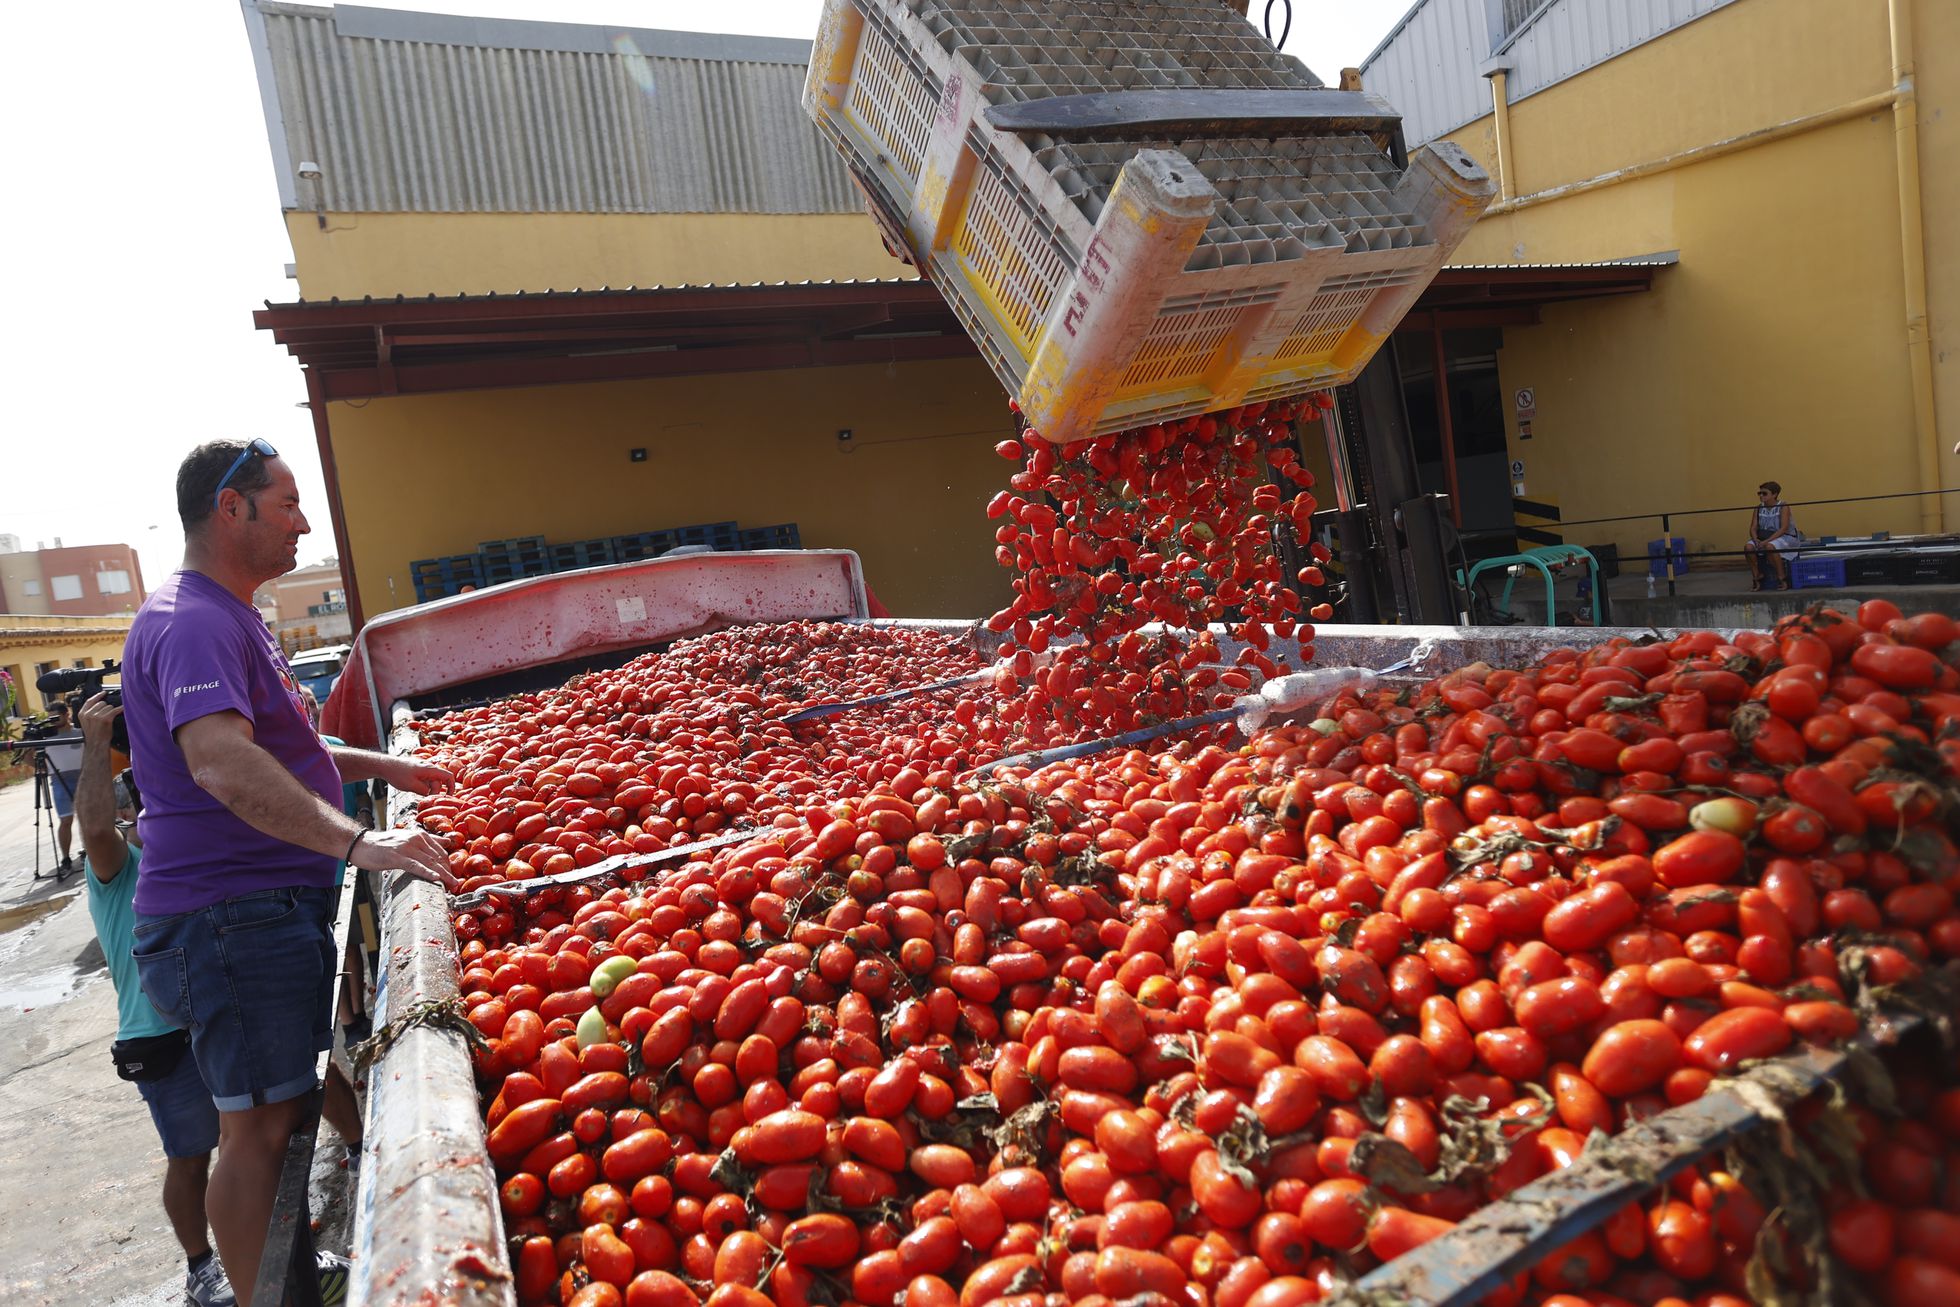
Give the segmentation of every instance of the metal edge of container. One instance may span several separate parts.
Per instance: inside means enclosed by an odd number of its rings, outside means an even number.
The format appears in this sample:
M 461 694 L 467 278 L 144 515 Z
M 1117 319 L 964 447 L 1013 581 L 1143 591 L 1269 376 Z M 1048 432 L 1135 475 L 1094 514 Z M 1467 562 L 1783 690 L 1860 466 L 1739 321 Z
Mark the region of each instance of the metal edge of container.
M 470 1053 L 461 1034 L 437 1025 L 417 1024 L 401 1030 L 368 1066 L 363 1164 L 356 1199 L 351 1307 L 452 1304 L 456 1307 L 515 1307 L 516 1298 L 495 1174 L 487 1154 L 486 1135 Z M 381 967 L 375 1002 L 377 1032 L 395 1031 L 404 1018 L 430 1004 L 453 1004 L 460 995 L 459 955 L 446 895 L 440 887 L 398 873 L 386 877 L 380 892 Z M 390 794 L 389 827 L 413 810 L 413 796 Z M 391 739 L 391 752 L 404 753 L 417 743 L 414 734 L 402 728 Z
M 1774 1081 L 1754 1081 L 1755 1094 L 1745 1095 L 1734 1082 L 1717 1081 L 1702 1097 L 1634 1124 L 1612 1136 L 1612 1157 L 1604 1157 L 1591 1146 L 1574 1164 L 1551 1172 L 1469 1215 L 1457 1227 L 1377 1268 L 1328 1300 L 1332 1307 L 1358 1307 L 1378 1301 L 1421 1303 L 1429 1307 L 1467 1307 L 1502 1287 L 1510 1277 L 1527 1270 L 1702 1159 L 1772 1120 L 1769 1104 L 1784 1110 L 1846 1072 L 1854 1059 L 1851 1050 L 1804 1047 L 1758 1064 L 1781 1072 Z M 1924 1022 L 1912 1014 L 1881 1014 L 1856 1037 L 1853 1046 L 1866 1053 L 1893 1046 Z

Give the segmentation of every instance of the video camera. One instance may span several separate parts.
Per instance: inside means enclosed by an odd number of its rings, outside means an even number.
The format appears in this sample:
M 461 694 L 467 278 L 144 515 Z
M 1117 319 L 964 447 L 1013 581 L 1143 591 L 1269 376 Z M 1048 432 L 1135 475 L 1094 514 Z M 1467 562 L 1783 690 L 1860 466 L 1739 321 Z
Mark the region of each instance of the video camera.
M 25 745 L 51 739 L 60 735 L 61 729 L 52 714 L 42 714 L 23 720 L 20 744 Z
M 104 686 L 106 677 L 120 674 L 120 664 L 114 660 L 105 660 L 102 666 L 91 668 L 55 668 L 37 677 L 36 686 L 45 695 L 66 695 L 73 719 L 78 722 L 81 709 L 98 695 L 106 696 L 111 705 L 121 707 L 122 695 L 121 686 Z M 114 722 L 111 739 L 112 748 L 127 755 L 130 746 L 126 722 L 119 716 Z M 30 732 L 25 739 L 30 742 L 35 738 Z

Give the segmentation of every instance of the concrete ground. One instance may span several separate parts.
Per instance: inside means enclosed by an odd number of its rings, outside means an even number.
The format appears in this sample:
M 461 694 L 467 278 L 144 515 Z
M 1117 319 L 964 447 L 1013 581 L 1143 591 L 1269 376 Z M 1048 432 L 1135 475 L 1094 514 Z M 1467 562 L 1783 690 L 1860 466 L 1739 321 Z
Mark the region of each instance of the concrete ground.
M 116 1002 L 103 954 L 96 942 L 80 877 L 34 881 L 35 832 L 31 785 L 19 782 L 0 787 L 0 1170 L 9 1180 L 0 1190 L 0 1303 L 37 1307 L 85 1303 L 132 1307 L 163 1307 L 183 1301 L 184 1262 L 159 1203 L 164 1158 L 152 1123 L 134 1085 L 116 1078 L 107 1053 L 115 1034 Z M 347 1179 L 340 1140 L 324 1125 L 315 1165 L 313 1206 L 322 1246 L 345 1253 L 348 1233 Z M 53 867 L 44 828 L 40 847 L 43 870 Z

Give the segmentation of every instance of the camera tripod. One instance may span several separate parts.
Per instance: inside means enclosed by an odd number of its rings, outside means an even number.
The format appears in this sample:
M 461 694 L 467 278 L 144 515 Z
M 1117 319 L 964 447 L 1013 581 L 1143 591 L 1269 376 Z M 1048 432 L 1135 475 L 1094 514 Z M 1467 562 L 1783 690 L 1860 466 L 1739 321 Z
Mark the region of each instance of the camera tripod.
M 63 775 L 50 763 L 45 749 L 36 742 L 26 745 L 34 751 L 34 791 L 35 861 L 33 881 L 53 879 L 57 884 L 81 869 L 81 863 L 78 859 L 69 866 L 63 867 L 58 841 L 59 818 L 53 800 L 54 786 L 59 785 L 68 799 L 72 811 L 74 795 Z M 48 851 L 55 862 L 53 872 L 45 875 L 41 869 L 43 812 L 47 814 L 46 840 Z

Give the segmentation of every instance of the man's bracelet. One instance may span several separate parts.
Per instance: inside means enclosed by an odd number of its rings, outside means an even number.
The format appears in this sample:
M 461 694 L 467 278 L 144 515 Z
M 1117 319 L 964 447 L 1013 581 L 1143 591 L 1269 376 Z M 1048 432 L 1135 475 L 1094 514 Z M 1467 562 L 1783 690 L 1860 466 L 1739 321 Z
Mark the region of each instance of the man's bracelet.
M 342 860 L 344 862 L 351 863 L 355 849 L 368 832 L 364 829 L 358 831 L 350 843 Z

